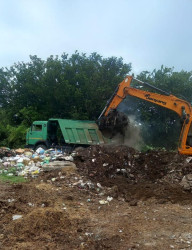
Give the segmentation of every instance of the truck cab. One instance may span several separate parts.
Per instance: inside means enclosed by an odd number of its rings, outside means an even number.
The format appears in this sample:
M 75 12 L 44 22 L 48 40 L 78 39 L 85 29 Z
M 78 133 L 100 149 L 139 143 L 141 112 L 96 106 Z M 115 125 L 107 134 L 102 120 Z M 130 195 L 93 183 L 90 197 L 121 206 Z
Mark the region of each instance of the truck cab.
M 34 121 L 32 125 L 28 130 L 26 136 L 26 145 L 28 145 L 32 147 L 35 145 L 40 144 L 47 144 L 47 127 L 48 121 Z

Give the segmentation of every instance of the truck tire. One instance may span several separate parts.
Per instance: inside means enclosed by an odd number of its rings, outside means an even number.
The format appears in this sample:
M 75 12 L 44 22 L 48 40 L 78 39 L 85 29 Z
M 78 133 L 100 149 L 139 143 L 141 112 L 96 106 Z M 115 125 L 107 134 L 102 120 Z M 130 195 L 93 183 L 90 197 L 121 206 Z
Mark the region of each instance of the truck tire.
M 63 151 L 66 153 L 71 153 L 73 150 L 75 148 L 69 145 L 66 145 L 62 147 Z
M 47 150 L 47 146 L 43 144 L 38 144 L 40 145 L 35 146 L 34 150 L 36 151 L 38 148 L 43 148 L 41 149 Z

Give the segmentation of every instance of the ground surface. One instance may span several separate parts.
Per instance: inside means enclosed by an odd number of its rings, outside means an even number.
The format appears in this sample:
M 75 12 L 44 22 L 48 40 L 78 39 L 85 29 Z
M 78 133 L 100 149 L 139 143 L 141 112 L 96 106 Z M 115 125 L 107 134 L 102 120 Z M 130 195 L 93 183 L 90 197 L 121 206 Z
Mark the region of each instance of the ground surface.
M 74 166 L 41 174 L 37 179 L 30 180 L 28 183 L 16 184 L 0 183 L 0 249 L 192 249 L 192 196 L 190 188 L 183 188 L 181 182 L 184 176 L 189 176 L 192 171 L 192 165 L 189 158 L 180 156 L 176 153 L 160 152 L 139 153 L 130 148 L 124 146 L 112 147 L 102 147 L 98 146 L 78 151 L 74 161 L 78 169 Z M 19 219 L 13 220 L 13 215 L 22 215 Z

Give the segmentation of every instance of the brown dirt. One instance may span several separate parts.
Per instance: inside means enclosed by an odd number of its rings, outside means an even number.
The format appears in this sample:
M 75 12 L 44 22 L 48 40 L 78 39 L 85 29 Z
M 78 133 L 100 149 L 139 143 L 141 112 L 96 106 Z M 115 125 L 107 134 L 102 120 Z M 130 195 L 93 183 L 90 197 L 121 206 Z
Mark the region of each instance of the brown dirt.
M 168 152 L 156 152 L 140 153 L 131 148 L 124 146 L 114 146 L 106 147 L 97 146 L 79 150 L 75 160 L 78 171 L 61 171 L 57 170 L 42 174 L 36 179 L 23 184 L 0 184 L 0 249 L 7 249 L 155 249 L 192 249 L 192 221 L 191 217 L 192 205 L 192 192 L 184 190 L 180 184 L 183 176 L 192 172 L 191 163 L 186 161 L 187 157 Z M 114 199 L 103 205 L 99 204 L 101 200 L 107 200 L 108 195 Z M 13 215 L 22 215 L 21 219 L 15 220 L 11 219 Z

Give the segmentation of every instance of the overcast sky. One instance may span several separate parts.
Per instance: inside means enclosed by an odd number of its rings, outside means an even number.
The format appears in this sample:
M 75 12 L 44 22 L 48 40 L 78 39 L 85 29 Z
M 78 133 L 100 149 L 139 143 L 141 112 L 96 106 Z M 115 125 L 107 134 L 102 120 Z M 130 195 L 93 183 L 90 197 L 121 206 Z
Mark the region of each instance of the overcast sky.
M 159 68 L 162 64 L 169 67 L 175 67 L 175 70 L 192 70 L 192 0 L 0 0 L 0 67 L 8 67 L 19 61 L 29 62 L 29 55 L 36 55 L 43 59 L 45 59 L 51 55 L 60 55 L 64 52 L 70 54 L 76 51 L 88 53 L 97 52 L 105 57 L 115 56 L 122 57 L 126 63 L 132 62 L 133 71 L 138 73 L 144 70 L 152 70 L 155 68 Z

